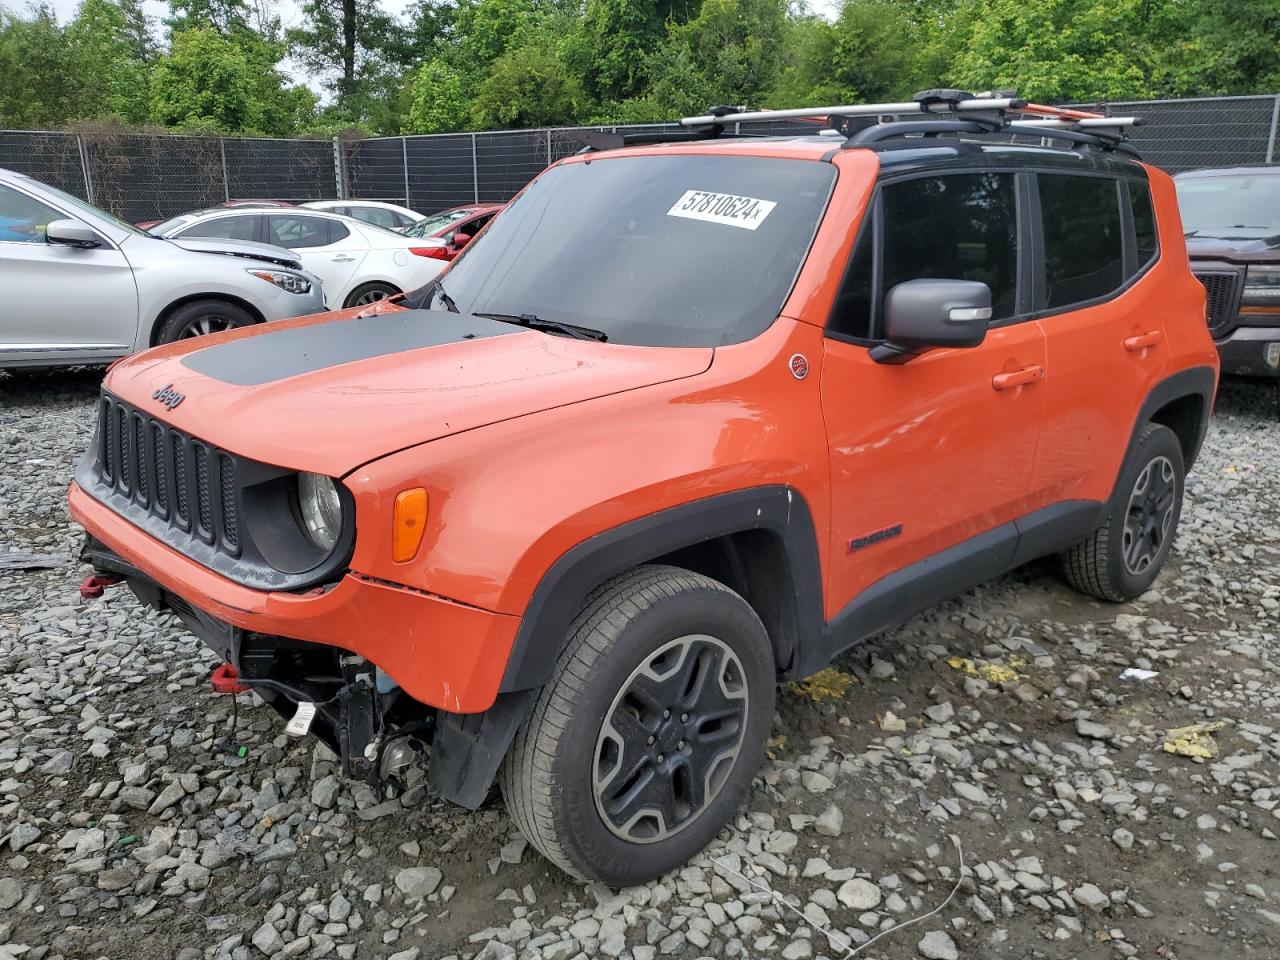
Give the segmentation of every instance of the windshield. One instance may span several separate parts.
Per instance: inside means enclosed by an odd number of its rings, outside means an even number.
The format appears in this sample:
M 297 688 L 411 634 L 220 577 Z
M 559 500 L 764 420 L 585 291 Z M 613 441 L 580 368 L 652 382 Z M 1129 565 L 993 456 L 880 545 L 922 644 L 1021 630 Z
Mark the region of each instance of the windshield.
M 1236 239 L 1260 238 L 1280 235 L 1280 175 L 1239 174 L 1180 180 L 1175 183 L 1185 232 L 1190 236 Z
M 710 346 L 740 342 L 758 335 L 776 319 L 810 245 L 836 176 L 833 165 L 812 161 L 715 155 L 675 155 L 603 158 L 551 168 L 539 177 L 458 259 L 442 280 L 461 313 L 533 315 L 543 319 L 601 330 L 612 344 Z
M 130 234 L 148 237 L 147 233 L 103 210 L 45 183 L 39 183 L 40 189 L 55 198 L 60 202 L 78 211 L 90 214 L 95 217 L 108 223 L 113 226 Z
M 148 232 L 157 236 L 163 236 L 172 231 L 193 221 L 193 218 L 188 215 L 180 215 L 150 227 Z
M 458 209 L 435 214 L 417 222 L 406 229 L 405 234 L 420 237 L 425 237 L 466 217 L 472 212 L 468 209 Z

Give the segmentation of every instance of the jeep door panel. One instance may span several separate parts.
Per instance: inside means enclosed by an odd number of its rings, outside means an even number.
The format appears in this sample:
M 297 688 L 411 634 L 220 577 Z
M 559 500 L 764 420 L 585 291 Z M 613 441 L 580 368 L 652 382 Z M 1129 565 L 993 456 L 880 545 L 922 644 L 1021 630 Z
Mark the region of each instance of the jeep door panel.
M 873 202 L 873 220 L 863 227 L 831 319 L 822 370 L 822 402 L 831 459 L 832 497 L 826 613 L 831 618 L 862 591 L 886 576 L 1016 519 L 1031 509 L 1026 493 L 1043 411 L 1044 337 L 1037 324 L 1020 322 L 1024 247 L 1017 179 L 1010 172 L 963 171 L 917 176 L 881 185 Z M 872 360 L 867 346 L 883 339 L 883 292 L 898 283 L 922 277 L 979 280 L 991 286 L 995 325 L 978 348 L 926 351 L 903 365 L 883 365 Z M 1033 378 L 1024 385 L 1011 384 L 1010 373 Z
M 1068 500 L 1104 501 L 1110 496 L 1133 426 L 1133 417 L 1153 387 L 1170 370 L 1171 355 L 1166 332 L 1167 320 L 1189 311 L 1171 258 L 1139 263 L 1127 180 L 1112 176 L 1040 172 L 1034 177 L 1044 238 L 1036 247 L 1036 309 L 1043 314 L 1037 323 L 1045 332 L 1048 353 L 1045 419 L 1031 482 L 1037 506 Z M 1163 236 L 1163 248 L 1175 251 L 1181 244 L 1181 237 Z M 1133 181 L 1138 188 L 1146 189 L 1146 181 Z

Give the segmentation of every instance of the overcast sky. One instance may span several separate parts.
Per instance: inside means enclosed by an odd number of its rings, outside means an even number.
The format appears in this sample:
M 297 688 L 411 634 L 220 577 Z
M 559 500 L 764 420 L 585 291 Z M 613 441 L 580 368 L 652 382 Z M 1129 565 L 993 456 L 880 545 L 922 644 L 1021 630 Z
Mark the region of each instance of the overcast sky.
M 301 20 L 300 6 L 296 0 L 277 0 L 275 6 L 285 27 L 298 25 Z M 169 11 L 168 4 L 159 0 L 144 0 L 144 8 L 158 32 L 162 25 L 162 21 Z M 56 11 L 60 22 L 64 23 L 73 17 L 80 0 L 47 0 Z M 835 19 L 840 0 L 809 0 L 809 7 L 829 19 Z M 297 82 L 305 82 L 318 93 L 322 93 L 319 83 L 307 76 L 294 64 L 286 62 L 284 66 L 285 72 Z M 411 0 L 379 0 L 380 7 L 389 13 L 400 15 L 409 5 Z M 23 10 L 26 5 L 25 0 L 0 0 L 0 5 L 15 10 Z

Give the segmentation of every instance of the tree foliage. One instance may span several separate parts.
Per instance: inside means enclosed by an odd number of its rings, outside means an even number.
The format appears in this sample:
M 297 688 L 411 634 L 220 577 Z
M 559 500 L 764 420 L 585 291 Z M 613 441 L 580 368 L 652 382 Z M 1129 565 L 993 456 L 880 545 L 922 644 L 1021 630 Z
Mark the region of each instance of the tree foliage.
M 1064 102 L 1280 91 L 1280 3 L 1275 0 L 844 0 L 830 20 L 809 13 L 802 0 L 416 0 L 397 17 L 373 0 L 302 0 L 300 22 L 284 30 L 272 0 L 171 0 L 160 31 L 144 14 L 141 0 L 81 0 L 75 16 L 64 26 L 48 7 L 33 6 L 18 14 L 0 10 L 0 126 L 53 126 L 92 119 L 253 133 L 331 132 L 354 126 L 382 134 L 553 124 L 651 122 L 723 103 L 770 107 L 903 98 L 924 87 L 1011 88 L 1035 100 Z M 299 69 L 308 77 L 306 87 L 288 78 Z

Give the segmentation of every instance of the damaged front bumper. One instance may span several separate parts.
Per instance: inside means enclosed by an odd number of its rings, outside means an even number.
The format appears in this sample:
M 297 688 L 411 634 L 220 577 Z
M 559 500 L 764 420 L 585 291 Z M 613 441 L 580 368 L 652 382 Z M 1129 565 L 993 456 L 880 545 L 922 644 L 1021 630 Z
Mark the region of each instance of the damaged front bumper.
M 314 704 L 315 712 L 307 728 L 337 752 L 348 776 L 377 780 L 392 752 L 413 738 L 430 746 L 429 782 L 447 799 L 473 809 L 485 799 L 503 754 L 531 706 L 534 691 L 496 693 L 519 620 L 349 572 L 334 584 L 296 593 L 260 592 L 231 582 L 147 536 L 72 485 L 69 501 L 73 518 L 87 530 L 82 559 L 93 566 L 95 578 L 122 578 L 144 604 L 174 613 L 188 629 L 236 671 L 239 679 L 285 717 L 296 716 L 299 704 Z

